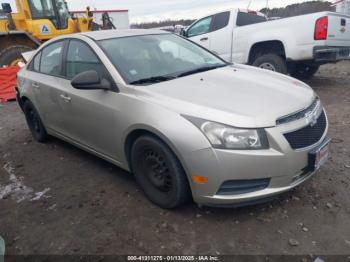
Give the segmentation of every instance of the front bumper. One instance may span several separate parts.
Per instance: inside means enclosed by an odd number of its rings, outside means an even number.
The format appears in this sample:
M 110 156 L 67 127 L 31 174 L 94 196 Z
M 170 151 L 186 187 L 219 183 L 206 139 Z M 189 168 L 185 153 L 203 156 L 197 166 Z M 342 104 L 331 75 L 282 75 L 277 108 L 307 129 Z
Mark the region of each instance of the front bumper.
M 293 150 L 283 134 L 292 130 L 297 130 L 306 125 L 305 118 L 291 123 L 266 129 L 270 145 L 270 148 L 266 150 L 222 150 L 209 148 L 190 153 L 186 157 L 186 163 L 189 174 L 194 175 L 198 175 L 207 177 L 209 182 L 206 184 L 191 183 L 192 192 L 195 202 L 202 205 L 228 207 L 254 204 L 268 200 L 275 196 L 288 191 L 300 185 L 314 175 L 315 171 L 309 167 L 309 153 L 316 148 L 321 146 L 328 141 L 327 136 L 328 125 L 321 139 L 315 144 L 306 148 Z M 252 191 L 244 192 L 244 190 L 239 190 L 232 194 L 221 194 L 222 185 L 229 181 L 253 181 L 253 185 L 257 181 L 263 181 L 267 179 L 270 181 L 266 187 Z
M 345 60 L 349 60 L 350 58 L 350 47 L 328 47 L 322 46 L 324 47 L 317 47 L 317 45 L 314 49 L 314 58 L 315 62 L 320 63 L 336 62 L 338 61 Z

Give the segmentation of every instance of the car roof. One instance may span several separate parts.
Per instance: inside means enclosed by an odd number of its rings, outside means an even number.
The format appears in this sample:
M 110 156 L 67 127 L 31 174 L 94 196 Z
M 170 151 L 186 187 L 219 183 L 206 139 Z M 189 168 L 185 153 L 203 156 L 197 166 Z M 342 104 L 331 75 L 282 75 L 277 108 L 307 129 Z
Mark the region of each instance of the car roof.
M 158 34 L 168 34 L 170 33 L 162 30 L 146 29 L 125 29 L 121 30 L 117 29 L 118 30 L 111 30 L 93 31 L 81 33 L 79 34 L 93 39 L 97 41 L 102 40 L 114 38 L 119 38 L 133 36 L 147 35 Z

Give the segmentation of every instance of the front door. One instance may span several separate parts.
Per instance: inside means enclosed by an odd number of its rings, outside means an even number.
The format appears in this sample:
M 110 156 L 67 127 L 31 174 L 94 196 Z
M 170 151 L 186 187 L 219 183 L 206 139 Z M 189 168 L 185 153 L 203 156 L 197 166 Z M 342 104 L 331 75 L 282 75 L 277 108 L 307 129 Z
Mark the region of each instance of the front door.
M 113 82 L 107 70 L 90 47 L 81 41 L 77 40 L 71 40 L 68 47 L 65 65 L 65 71 L 66 79 L 62 80 L 61 84 L 62 88 L 59 94 L 61 114 L 63 118 L 64 134 L 73 140 L 97 152 L 108 156 L 114 159 L 118 158 L 117 153 L 117 142 L 121 135 L 118 127 L 118 123 L 121 117 L 119 108 L 122 106 L 121 96 L 116 92 L 111 90 L 79 90 L 72 87 L 71 80 L 80 73 L 91 70 L 97 71 L 101 79 L 106 79 L 112 83 Z
M 189 39 L 195 42 L 208 49 L 210 48 L 210 36 L 211 38 L 210 32 L 213 16 L 209 16 L 200 20 L 194 24 L 188 29 L 186 34 Z

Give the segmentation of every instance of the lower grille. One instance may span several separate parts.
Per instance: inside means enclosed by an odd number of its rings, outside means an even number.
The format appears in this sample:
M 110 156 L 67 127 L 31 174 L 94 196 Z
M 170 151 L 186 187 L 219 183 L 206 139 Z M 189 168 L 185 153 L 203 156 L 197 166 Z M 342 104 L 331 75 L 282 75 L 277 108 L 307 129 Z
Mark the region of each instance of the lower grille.
M 303 148 L 308 147 L 320 141 L 325 132 L 327 126 L 327 122 L 325 113 L 323 111 L 322 113 L 318 119 L 316 124 L 312 126 L 310 125 L 299 130 L 290 133 L 284 134 L 285 137 L 293 149 L 299 149 Z
M 268 179 L 244 180 L 237 180 L 227 181 L 222 184 L 217 194 L 218 195 L 235 195 L 249 193 L 261 190 L 267 188 L 270 182 L 270 181 L 269 177 Z

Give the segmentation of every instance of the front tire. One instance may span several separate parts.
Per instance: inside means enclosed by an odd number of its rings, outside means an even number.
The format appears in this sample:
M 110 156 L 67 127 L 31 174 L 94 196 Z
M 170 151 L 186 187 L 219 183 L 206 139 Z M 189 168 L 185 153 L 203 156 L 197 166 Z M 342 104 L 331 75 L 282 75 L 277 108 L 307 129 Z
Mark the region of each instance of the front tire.
M 288 74 L 288 70 L 287 65 L 285 59 L 280 56 L 276 54 L 270 53 L 271 54 L 266 54 L 256 58 L 252 65 L 259 68 L 266 69 L 271 71 L 278 72 L 284 74 Z
M 178 159 L 167 145 L 159 139 L 151 135 L 145 135 L 138 138 L 134 143 L 131 150 L 131 167 L 137 181 L 143 190 L 148 199 L 159 206 L 166 209 L 172 209 L 185 204 L 191 198 L 191 193 L 186 174 L 185 173 Z
M 48 135 L 40 117 L 37 111 L 32 103 L 28 100 L 24 102 L 23 107 L 23 111 L 25 115 L 28 126 L 35 140 L 41 143 L 45 143 L 48 139 Z

